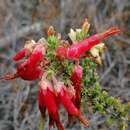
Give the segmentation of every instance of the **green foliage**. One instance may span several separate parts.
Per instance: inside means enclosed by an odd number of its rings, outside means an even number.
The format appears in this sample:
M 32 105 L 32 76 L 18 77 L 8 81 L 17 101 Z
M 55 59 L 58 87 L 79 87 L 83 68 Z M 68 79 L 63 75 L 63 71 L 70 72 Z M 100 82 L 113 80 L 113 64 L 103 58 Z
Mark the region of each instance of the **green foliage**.
M 88 87 L 94 86 L 92 85 L 96 82 L 97 78 L 97 75 L 95 71 L 96 69 L 96 64 L 91 60 L 93 59 L 87 58 L 82 58 L 84 59 L 80 59 L 82 60 L 80 61 L 83 68 L 83 79 L 82 77 L 83 82 L 83 86 Z
M 128 114 L 130 110 L 130 104 L 126 103 L 122 103 L 120 99 L 110 96 L 109 95 L 107 92 L 102 90 L 100 85 L 96 82 L 96 84 L 95 85 L 88 88 L 84 87 L 82 91 L 82 95 L 83 99 L 86 99 L 83 101 L 88 102 L 86 103 L 93 105 L 90 107 L 92 107 L 94 112 L 97 112 L 101 114 L 107 118 L 106 122 L 108 125 L 112 125 L 114 122 L 118 121 L 120 130 L 125 130 L 127 126 L 128 120 L 128 116 L 129 116 Z
M 81 31 L 79 32 L 77 32 L 76 35 L 76 40 L 79 41 L 85 38 L 85 34 Z
M 46 58 L 51 61 L 55 60 L 54 59 L 55 54 L 55 50 L 58 45 L 58 40 L 56 36 L 52 35 L 51 37 L 50 35 L 47 39 L 48 43 L 47 53 L 46 54 Z
M 47 74 L 48 72 L 48 77 L 50 77 L 55 74 L 56 76 L 58 73 L 62 73 L 61 78 L 61 79 L 65 84 L 66 85 L 71 84 L 71 83 L 70 79 L 69 79 L 72 72 L 74 66 L 74 62 L 73 61 L 69 61 L 65 59 L 64 59 L 61 61 L 58 60 L 55 55 L 55 51 L 60 42 L 61 41 L 58 41 L 57 37 L 53 35 L 49 36 L 48 35 L 47 42 L 48 40 L 48 45 L 47 52 L 45 57 L 50 61 L 51 61 L 51 64 L 45 67 Z
M 57 37 L 53 35 L 52 35 L 50 36 L 49 36 L 47 40 L 48 42 L 48 48 L 52 50 L 53 50 L 57 47 L 58 41 Z
M 76 35 L 76 40 L 79 41 L 80 41 L 89 36 L 88 34 L 84 34 L 82 30 L 78 32 L 77 30 Z

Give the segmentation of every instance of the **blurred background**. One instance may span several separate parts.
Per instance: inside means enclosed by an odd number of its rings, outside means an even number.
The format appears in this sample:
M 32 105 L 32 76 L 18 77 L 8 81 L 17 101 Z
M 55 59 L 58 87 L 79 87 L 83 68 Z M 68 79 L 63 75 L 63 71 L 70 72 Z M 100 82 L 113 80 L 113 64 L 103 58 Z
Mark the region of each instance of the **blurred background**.
M 110 38 L 106 41 L 108 48 L 103 58 L 104 62 L 103 65 L 98 67 L 98 72 L 100 76 L 100 82 L 103 88 L 108 91 L 111 95 L 115 97 L 119 97 L 126 102 L 130 100 L 130 34 L 130 0 L 0 0 L 0 75 L 10 72 L 14 72 L 14 63 L 10 60 L 11 56 L 17 51 L 24 46 L 25 40 L 32 39 L 37 40 L 46 35 L 46 31 L 49 25 L 53 25 L 57 30 L 57 31 L 62 33 L 66 37 L 69 31 L 70 27 L 75 28 L 80 27 L 83 22 L 84 18 L 88 17 L 88 19 L 91 24 L 90 33 L 100 32 L 110 27 L 115 25 L 120 27 L 123 31 L 123 33 L 115 37 Z M 39 124 L 40 114 L 38 110 L 37 103 L 37 82 L 27 82 L 19 79 L 12 81 L 0 81 L 0 130 L 38 130 Z M 115 130 L 114 127 L 107 128 L 103 123 L 104 120 L 97 115 L 94 115 L 90 117 L 93 124 L 87 130 Z M 78 123 L 74 124 L 72 128 L 66 128 L 66 130 L 85 130 L 85 128 Z M 65 117 L 63 116 L 61 118 L 65 123 Z M 47 122 L 45 125 L 45 130 L 46 130 L 47 126 Z M 46 118 L 46 123 L 48 120 Z

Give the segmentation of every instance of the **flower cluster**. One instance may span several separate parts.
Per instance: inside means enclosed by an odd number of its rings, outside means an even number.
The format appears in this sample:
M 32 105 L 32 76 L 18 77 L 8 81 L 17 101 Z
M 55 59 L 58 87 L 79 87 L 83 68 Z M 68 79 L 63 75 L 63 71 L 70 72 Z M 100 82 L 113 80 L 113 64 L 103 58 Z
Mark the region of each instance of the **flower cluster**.
M 104 32 L 90 36 L 89 37 L 88 32 L 90 25 L 86 18 L 81 29 L 75 29 L 77 30 L 70 29 L 69 37 L 71 41 L 71 44 L 69 41 L 62 39 L 61 34 L 56 32 L 52 26 L 48 28 L 47 35 L 48 35 L 47 39 L 43 38 L 36 42 L 33 40 L 27 41 L 23 49 L 22 49 L 14 55 L 12 59 L 16 64 L 16 71 L 14 74 L 10 74 L 0 77 L 0 79 L 11 80 L 11 79 L 20 78 L 24 80 L 32 81 L 39 79 L 38 90 L 39 88 L 38 95 L 38 99 L 39 109 L 43 118 L 45 117 L 45 112 L 48 111 L 49 119 L 49 130 L 56 124 L 58 130 L 64 130 L 63 126 L 60 120 L 58 112 L 60 105 L 63 105 L 66 110 L 68 114 L 68 123 L 72 123 L 71 122 L 74 116 L 79 119 L 79 121 L 87 127 L 89 126 L 89 122 L 87 118 L 81 113 L 80 107 L 81 103 L 81 98 L 85 96 L 83 94 L 86 92 L 89 96 L 89 88 L 83 92 L 82 91 L 86 86 L 90 85 L 90 81 L 94 82 L 94 78 L 96 73 L 95 71 L 95 67 L 91 68 L 92 66 L 91 61 L 93 65 L 102 63 L 101 55 L 104 51 L 106 45 L 101 41 L 112 35 L 118 34 L 121 30 L 116 27 L 113 27 Z M 88 72 L 89 70 L 93 70 L 92 73 L 90 80 L 87 80 Z

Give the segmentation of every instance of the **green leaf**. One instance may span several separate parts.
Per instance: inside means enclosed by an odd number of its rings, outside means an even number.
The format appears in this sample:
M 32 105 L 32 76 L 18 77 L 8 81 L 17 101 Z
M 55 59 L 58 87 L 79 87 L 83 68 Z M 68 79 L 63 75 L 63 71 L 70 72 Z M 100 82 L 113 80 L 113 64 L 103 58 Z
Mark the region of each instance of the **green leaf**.
M 113 105 L 114 101 L 114 98 L 112 97 L 108 97 L 106 100 L 107 105 L 109 106 Z
M 115 121 L 112 117 L 108 117 L 106 121 L 107 124 L 111 126 L 114 122 Z

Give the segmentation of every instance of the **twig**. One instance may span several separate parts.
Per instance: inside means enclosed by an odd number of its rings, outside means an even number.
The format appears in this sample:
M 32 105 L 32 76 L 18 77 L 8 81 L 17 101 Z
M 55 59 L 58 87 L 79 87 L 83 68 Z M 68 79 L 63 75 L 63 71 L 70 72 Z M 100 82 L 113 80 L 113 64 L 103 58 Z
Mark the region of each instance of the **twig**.
M 114 62 L 116 61 L 112 62 L 110 66 L 104 73 L 105 74 L 102 74 L 101 78 L 99 80 L 100 83 L 110 72 L 115 65 L 116 62 Z

